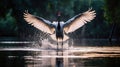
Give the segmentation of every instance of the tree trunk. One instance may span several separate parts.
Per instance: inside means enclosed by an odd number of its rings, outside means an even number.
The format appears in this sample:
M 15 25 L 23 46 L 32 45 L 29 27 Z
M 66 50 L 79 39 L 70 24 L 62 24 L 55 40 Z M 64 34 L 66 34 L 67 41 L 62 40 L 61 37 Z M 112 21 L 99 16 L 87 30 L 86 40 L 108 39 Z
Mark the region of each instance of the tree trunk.
M 120 28 L 119 24 L 117 24 L 115 30 L 115 37 L 117 42 L 119 42 L 120 40 L 120 30 L 119 32 Z
M 116 23 L 113 23 L 112 29 L 109 35 L 109 42 L 112 42 L 112 39 L 114 32 L 116 25 Z

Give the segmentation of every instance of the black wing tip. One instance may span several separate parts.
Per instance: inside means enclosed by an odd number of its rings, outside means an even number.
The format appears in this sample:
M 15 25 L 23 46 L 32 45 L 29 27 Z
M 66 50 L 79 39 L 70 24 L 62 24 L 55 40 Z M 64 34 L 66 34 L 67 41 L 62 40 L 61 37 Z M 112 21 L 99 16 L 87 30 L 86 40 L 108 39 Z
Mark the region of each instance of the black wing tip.
M 23 13 L 23 15 L 25 15 L 29 14 L 28 10 L 25 10 Z
M 28 10 L 23 11 L 26 13 L 28 13 Z
M 94 11 L 95 13 L 95 11 L 91 6 L 88 10 L 88 12 Z

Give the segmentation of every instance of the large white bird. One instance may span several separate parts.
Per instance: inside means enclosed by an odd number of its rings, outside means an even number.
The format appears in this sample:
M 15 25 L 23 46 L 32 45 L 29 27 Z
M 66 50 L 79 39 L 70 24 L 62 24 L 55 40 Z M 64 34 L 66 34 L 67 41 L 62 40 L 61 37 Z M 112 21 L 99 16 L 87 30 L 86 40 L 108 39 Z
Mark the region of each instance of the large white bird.
M 51 22 L 47 20 L 44 19 L 44 18 L 32 15 L 33 14 L 28 13 L 28 11 L 25 11 L 24 16 L 25 21 L 29 23 L 27 24 L 30 24 L 40 30 L 46 33 L 50 34 L 50 35 L 52 39 L 57 41 L 58 44 L 58 41 L 62 41 L 62 42 L 68 39 L 69 37 L 68 38 L 67 34 L 73 32 L 81 27 L 88 22 L 92 22 L 90 21 L 93 20 L 96 16 L 96 14 L 94 10 L 90 9 L 88 11 L 81 13 L 77 15 L 65 22 L 61 21 L 55 21 Z

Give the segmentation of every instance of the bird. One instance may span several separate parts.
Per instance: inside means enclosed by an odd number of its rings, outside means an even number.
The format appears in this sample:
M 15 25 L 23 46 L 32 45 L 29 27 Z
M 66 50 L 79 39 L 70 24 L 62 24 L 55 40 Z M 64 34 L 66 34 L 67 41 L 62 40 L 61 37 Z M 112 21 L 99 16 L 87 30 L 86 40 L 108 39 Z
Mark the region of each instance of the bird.
M 62 47 L 63 45 L 63 41 L 65 41 L 69 39 L 69 36 L 67 34 L 71 33 L 75 31 L 80 28 L 87 23 L 92 21 L 96 16 L 96 14 L 95 10 L 92 10 L 92 8 L 89 8 L 88 10 L 82 13 L 80 13 L 77 15 L 76 15 L 68 20 L 69 21 L 65 21 L 65 22 L 60 20 L 54 21 L 52 21 L 52 22 L 41 17 L 36 16 L 29 13 L 28 10 L 25 10 L 24 14 L 23 15 L 25 21 L 29 24 L 30 24 L 39 30 L 40 30 L 45 33 L 49 34 L 52 39 L 56 41 L 57 41 L 57 45 L 58 47 L 58 42 L 62 42 Z M 58 17 L 60 17 L 60 13 L 58 13 Z

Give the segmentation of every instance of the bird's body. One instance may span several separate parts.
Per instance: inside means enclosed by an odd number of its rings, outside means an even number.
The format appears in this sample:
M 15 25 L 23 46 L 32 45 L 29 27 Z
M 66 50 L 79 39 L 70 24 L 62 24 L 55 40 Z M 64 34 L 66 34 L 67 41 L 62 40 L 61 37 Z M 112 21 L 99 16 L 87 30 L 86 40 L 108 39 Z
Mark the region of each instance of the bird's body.
M 50 35 L 53 40 L 60 41 L 64 41 L 68 39 L 67 35 L 65 35 L 64 28 L 64 22 L 63 21 L 57 22 L 53 21 L 55 22 L 52 23 L 55 29 L 54 33 Z
M 33 15 L 29 13 L 27 12 L 29 11 L 25 11 L 24 15 L 24 19 L 29 23 L 27 24 L 30 24 L 40 30 L 46 33 L 50 34 L 50 35 L 52 39 L 58 41 L 56 42 L 61 41 L 62 41 L 62 42 L 68 39 L 69 38 L 66 34 L 73 32 L 81 27 L 88 22 L 89 22 L 94 19 L 96 15 L 95 11 L 92 11 L 92 9 L 89 9 L 89 10 L 83 13 L 77 15 L 65 22 L 61 21 L 57 20 L 59 21 L 55 21 L 51 22 L 42 18 L 43 17 L 38 17 Z
M 62 35 L 64 34 L 63 31 L 63 24 L 62 26 L 61 22 L 57 22 L 56 29 L 55 28 L 56 39 L 63 39 L 64 36 Z
M 63 28 L 61 24 L 59 23 L 61 22 L 58 22 L 57 27 L 55 31 L 56 31 L 56 39 L 61 38 L 59 39 L 63 39 Z

